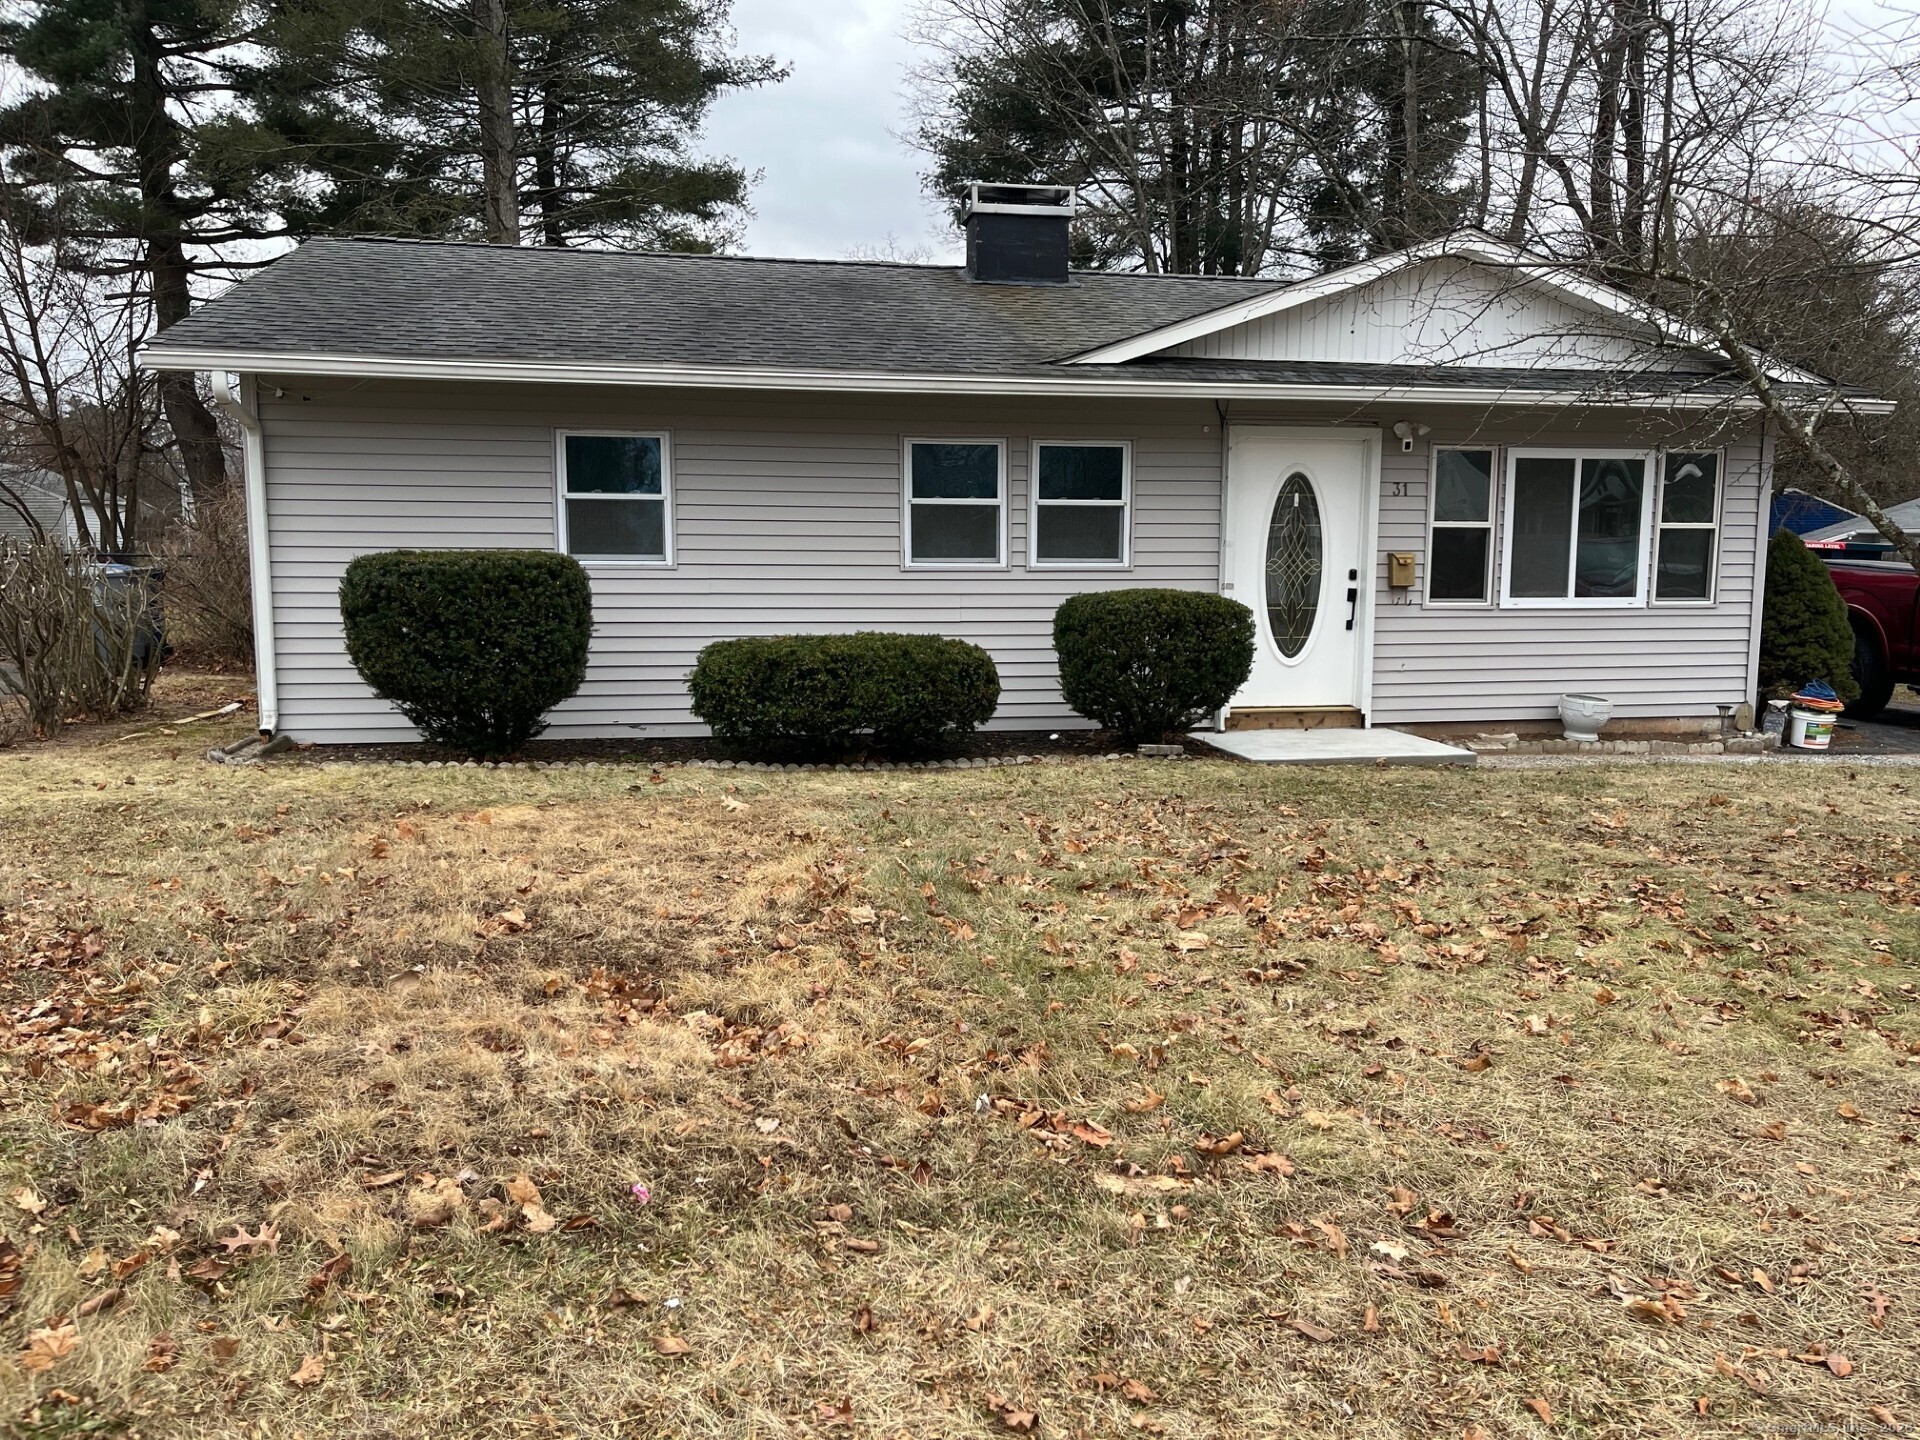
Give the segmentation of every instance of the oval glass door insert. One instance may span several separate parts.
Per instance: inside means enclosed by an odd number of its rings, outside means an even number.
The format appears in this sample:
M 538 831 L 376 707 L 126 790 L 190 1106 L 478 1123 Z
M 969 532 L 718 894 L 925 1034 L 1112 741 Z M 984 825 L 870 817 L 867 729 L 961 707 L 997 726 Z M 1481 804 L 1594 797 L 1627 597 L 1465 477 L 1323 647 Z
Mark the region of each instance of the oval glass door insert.
M 1270 631 L 1281 654 L 1289 660 L 1300 655 L 1312 632 L 1320 601 L 1323 558 L 1321 515 L 1313 486 L 1304 474 L 1295 471 L 1286 478 L 1278 493 L 1270 523 L 1266 554 L 1266 602 Z

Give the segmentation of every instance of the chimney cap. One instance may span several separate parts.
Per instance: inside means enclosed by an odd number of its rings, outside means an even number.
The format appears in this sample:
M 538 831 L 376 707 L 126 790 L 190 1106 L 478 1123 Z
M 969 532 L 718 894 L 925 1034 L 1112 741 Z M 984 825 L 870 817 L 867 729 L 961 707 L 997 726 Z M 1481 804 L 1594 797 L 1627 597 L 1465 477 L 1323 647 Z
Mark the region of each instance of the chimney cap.
M 1050 216 L 1070 218 L 1075 212 L 1075 188 L 1068 185 L 1007 184 L 972 181 L 967 183 L 963 217 L 979 214 L 1011 214 Z

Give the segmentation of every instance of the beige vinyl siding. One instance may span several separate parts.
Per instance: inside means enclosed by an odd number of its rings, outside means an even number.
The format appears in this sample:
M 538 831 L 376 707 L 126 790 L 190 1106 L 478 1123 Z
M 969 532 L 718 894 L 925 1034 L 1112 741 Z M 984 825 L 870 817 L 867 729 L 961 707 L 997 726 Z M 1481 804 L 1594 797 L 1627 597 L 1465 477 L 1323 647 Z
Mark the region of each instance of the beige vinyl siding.
M 347 742 L 405 738 L 413 732 L 390 706 L 370 695 L 345 657 L 337 603 L 338 580 L 353 555 L 382 549 L 554 545 L 554 429 L 663 429 L 672 433 L 674 566 L 590 565 L 597 608 L 588 681 L 553 717 L 552 736 L 634 736 L 702 733 L 687 707 L 684 678 L 703 644 L 736 635 L 891 628 L 951 635 L 984 645 L 996 659 L 1004 690 L 995 725 L 1019 728 L 1079 723 L 1061 702 L 1050 639 L 1052 611 L 1064 597 L 1087 590 L 1139 584 L 1216 589 L 1219 547 L 1219 425 L 1213 406 L 1188 402 L 937 401 L 698 394 L 563 387 L 369 384 L 278 378 L 262 403 L 282 728 L 300 738 Z M 989 571 L 901 568 L 901 440 L 915 434 L 1000 439 L 1008 444 L 1010 567 Z M 1036 437 L 1129 439 L 1134 443 L 1133 565 L 1129 570 L 1026 570 L 1028 444 Z
M 1383 454 L 1377 564 L 1372 719 L 1381 725 L 1432 720 L 1553 719 L 1560 694 L 1594 692 L 1614 700 L 1618 717 L 1714 716 L 1717 703 L 1737 704 L 1752 697 L 1752 641 L 1756 619 L 1756 567 L 1767 497 L 1758 429 L 1729 436 L 1712 434 L 1713 420 L 1637 435 L 1590 420 L 1577 430 L 1509 423 L 1494 427 L 1435 417 L 1432 434 L 1409 455 L 1390 441 Z M 1658 604 L 1642 608 L 1535 608 L 1424 604 L 1430 446 L 1456 444 L 1549 446 L 1660 445 L 1725 449 L 1716 597 L 1712 604 Z M 1385 554 L 1411 550 L 1417 557 L 1416 585 L 1403 605 L 1386 584 Z M 1492 594 L 1498 596 L 1505 548 L 1496 488 Z
M 993 653 L 1003 681 L 998 727 L 1035 728 L 1082 724 L 1059 699 L 1050 618 L 1060 599 L 1085 590 L 1154 584 L 1216 590 L 1220 547 L 1220 413 L 1211 403 L 722 394 L 570 387 L 267 379 L 261 384 L 282 728 L 302 740 L 371 741 L 409 738 L 410 727 L 361 683 L 344 654 L 336 591 L 347 561 L 361 552 L 406 547 L 553 546 L 555 429 L 661 429 L 671 432 L 675 566 L 592 566 L 597 625 L 586 686 L 555 713 L 551 735 L 636 737 L 701 733 L 686 705 L 684 677 L 704 643 L 738 635 L 884 628 L 947 634 L 977 642 Z M 1404 407 L 1356 410 L 1234 404 L 1233 423 L 1376 424 L 1382 433 L 1371 718 L 1376 724 L 1552 718 L 1559 694 L 1580 689 L 1613 697 L 1621 716 L 1707 715 L 1750 694 L 1756 558 L 1765 493 L 1758 431 L 1716 436 L 1711 418 L 1657 424 L 1605 413 L 1508 415 Z M 1423 604 L 1430 444 L 1727 447 L 1717 597 L 1713 605 L 1594 610 L 1442 607 Z M 901 441 L 913 435 L 1002 439 L 1008 444 L 1010 566 L 1001 570 L 901 568 Z M 1035 438 L 1130 439 L 1134 463 L 1133 566 L 1126 570 L 1027 569 L 1029 443 Z M 1386 584 L 1385 554 L 1396 549 L 1418 556 L 1417 585 L 1403 605 Z M 1411 455 L 1401 453 L 1390 425 L 1412 417 L 1432 427 Z

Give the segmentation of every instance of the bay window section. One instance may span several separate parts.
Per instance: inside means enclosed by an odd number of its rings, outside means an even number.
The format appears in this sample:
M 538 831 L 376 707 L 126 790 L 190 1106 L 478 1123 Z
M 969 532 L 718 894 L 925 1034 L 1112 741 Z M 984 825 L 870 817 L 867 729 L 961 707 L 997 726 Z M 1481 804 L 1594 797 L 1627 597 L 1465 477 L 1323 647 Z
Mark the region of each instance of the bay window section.
M 1643 601 L 1644 547 L 1648 494 L 1647 455 L 1627 452 L 1561 452 L 1514 451 L 1510 473 L 1504 599 L 1518 604 L 1634 604 Z
M 1484 603 L 1488 601 L 1493 528 L 1492 511 L 1494 452 L 1490 449 L 1435 449 L 1427 565 L 1426 599 L 1429 603 L 1452 604 Z
M 1721 460 L 1719 452 L 1670 452 L 1663 456 L 1654 594 L 1656 602 L 1709 603 L 1714 599 L 1713 588 Z
M 1034 495 L 1030 563 L 1036 566 L 1117 567 L 1127 565 L 1130 497 L 1130 452 L 1126 443 L 1036 442 L 1034 449 Z
M 957 566 L 998 566 L 1004 563 L 1005 447 L 998 441 L 914 440 L 907 442 L 905 552 L 908 565 Z
M 561 551 L 587 562 L 668 563 L 670 559 L 669 490 L 666 437 L 661 434 L 594 434 L 566 433 L 561 436 L 559 540 Z

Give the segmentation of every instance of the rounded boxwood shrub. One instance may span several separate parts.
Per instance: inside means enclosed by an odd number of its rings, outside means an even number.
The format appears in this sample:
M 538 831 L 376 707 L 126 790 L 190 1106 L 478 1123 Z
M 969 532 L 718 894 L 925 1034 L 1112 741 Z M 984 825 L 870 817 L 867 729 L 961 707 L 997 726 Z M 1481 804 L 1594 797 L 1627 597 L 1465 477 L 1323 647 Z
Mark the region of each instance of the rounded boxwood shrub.
M 393 702 L 427 740 L 488 758 L 511 754 L 544 729 L 543 713 L 575 693 L 585 676 L 592 621 L 592 594 L 584 569 L 570 556 L 531 550 L 390 551 L 360 556 L 349 564 L 339 591 L 348 655 L 374 693 Z
M 1826 681 L 1845 702 L 1859 696 L 1859 686 L 1852 673 L 1855 641 L 1847 608 L 1827 568 L 1796 534 L 1783 529 L 1769 542 L 1758 669 L 1763 698 L 1788 696 L 1810 681 Z
M 688 679 L 693 711 L 722 743 L 749 753 L 766 755 L 837 754 L 868 747 L 884 752 L 910 752 L 935 746 L 990 719 L 997 705 L 1001 686 L 992 658 L 977 645 L 937 636 L 864 632 L 849 634 L 742 638 L 711 643 L 701 652 Z
M 1166 733 L 1188 729 L 1225 705 L 1247 679 L 1254 654 L 1254 618 L 1246 605 L 1216 594 L 1185 590 L 1141 588 L 1082 594 L 1067 599 L 1055 612 L 1054 637 L 1064 698 L 1075 711 L 1132 743 L 1159 741 Z

